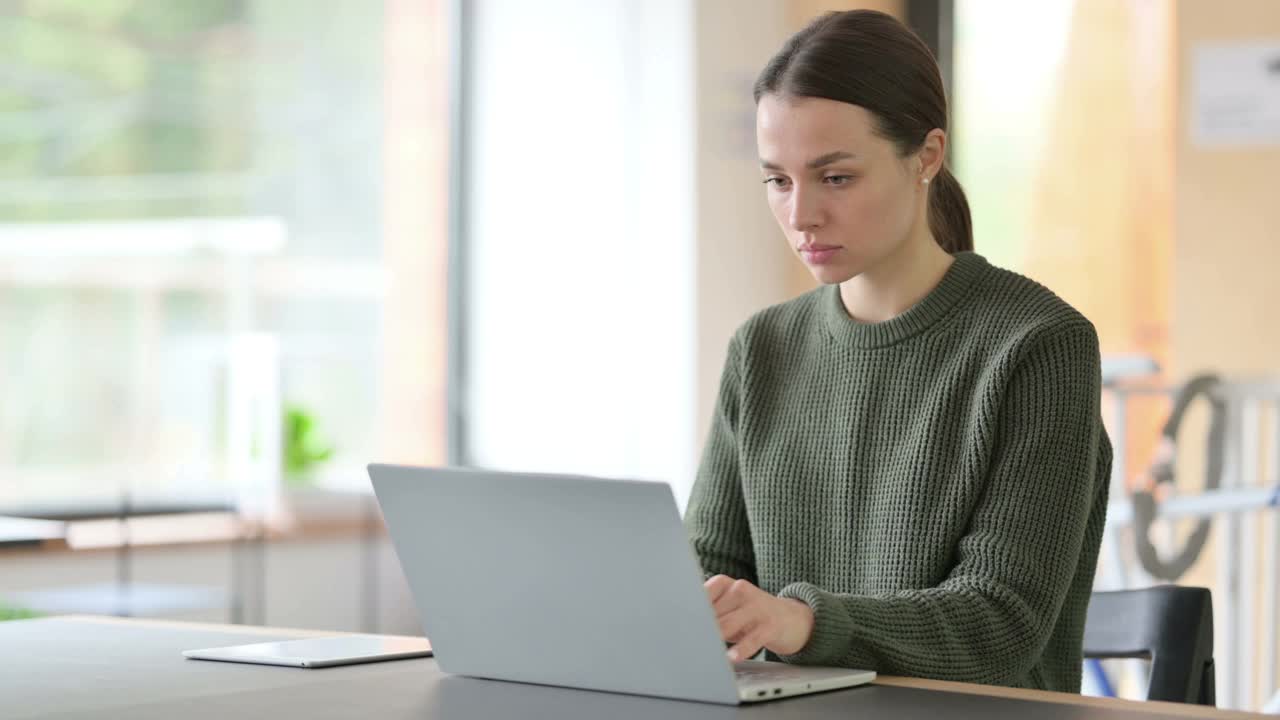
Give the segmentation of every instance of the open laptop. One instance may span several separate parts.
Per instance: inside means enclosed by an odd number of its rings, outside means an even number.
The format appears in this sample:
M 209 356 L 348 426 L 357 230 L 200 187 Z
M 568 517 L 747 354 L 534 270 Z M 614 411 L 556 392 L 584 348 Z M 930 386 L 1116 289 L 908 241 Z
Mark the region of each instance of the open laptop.
M 373 486 L 398 556 L 441 670 L 458 675 L 728 704 L 752 702 L 866 684 L 876 677 L 872 671 L 808 667 L 760 661 L 730 663 L 669 485 L 662 483 L 594 479 L 582 477 L 377 465 L 368 466 Z

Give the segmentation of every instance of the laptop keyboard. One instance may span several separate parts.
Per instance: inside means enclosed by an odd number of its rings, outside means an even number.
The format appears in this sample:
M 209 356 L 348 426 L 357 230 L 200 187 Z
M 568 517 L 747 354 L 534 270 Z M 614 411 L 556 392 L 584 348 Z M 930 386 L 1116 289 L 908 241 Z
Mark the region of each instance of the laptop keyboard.
M 794 675 L 785 672 L 781 672 L 772 668 L 735 668 L 735 678 L 739 681 L 761 682 L 778 681 L 785 681 L 789 679 L 794 679 Z

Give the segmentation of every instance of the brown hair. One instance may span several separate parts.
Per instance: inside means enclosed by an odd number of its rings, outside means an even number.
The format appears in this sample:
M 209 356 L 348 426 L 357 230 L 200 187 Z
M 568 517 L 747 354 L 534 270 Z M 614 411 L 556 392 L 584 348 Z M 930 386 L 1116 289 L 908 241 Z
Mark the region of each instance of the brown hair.
M 764 68 L 753 87 L 756 103 L 766 94 L 823 98 L 861 106 L 876 118 L 876 133 L 895 143 L 902 158 L 918 150 L 932 129 L 947 130 L 947 103 L 939 68 L 930 50 L 916 34 L 893 17 L 870 9 L 826 13 L 792 36 Z M 929 226 L 942 249 L 950 253 L 973 250 L 972 224 L 968 203 L 961 185 L 944 165 L 932 182 L 928 212 Z

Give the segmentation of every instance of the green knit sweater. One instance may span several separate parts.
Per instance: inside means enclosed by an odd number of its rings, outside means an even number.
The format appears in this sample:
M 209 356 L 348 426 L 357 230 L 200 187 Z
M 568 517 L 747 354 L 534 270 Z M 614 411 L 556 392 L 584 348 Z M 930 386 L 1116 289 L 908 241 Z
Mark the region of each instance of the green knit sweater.
M 747 579 L 768 592 L 803 601 L 815 610 L 815 625 L 808 646 L 782 661 L 872 669 L 887 674 L 1079 692 L 1082 636 L 1106 511 L 1111 450 L 1100 416 L 1100 361 L 1096 331 L 1084 317 L 1041 285 L 962 252 L 936 288 L 908 311 L 884 323 L 861 324 L 846 315 L 836 286 L 826 286 L 757 314 L 736 331 L 729 347 L 713 423 L 684 521 L 704 573 Z

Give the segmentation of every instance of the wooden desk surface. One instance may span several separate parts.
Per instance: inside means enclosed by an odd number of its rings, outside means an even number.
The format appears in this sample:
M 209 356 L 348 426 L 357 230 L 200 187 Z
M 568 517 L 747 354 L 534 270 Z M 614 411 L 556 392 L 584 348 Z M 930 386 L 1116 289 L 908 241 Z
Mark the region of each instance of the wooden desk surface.
M 773 718 L 848 718 L 853 710 L 866 710 L 868 716 L 938 718 L 1098 718 L 1136 720 L 1155 718 L 1259 718 L 1268 716 L 1173 703 L 1143 702 L 908 678 L 880 677 L 872 687 L 825 693 L 750 706 L 733 707 L 464 678 L 442 674 L 431 658 L 313 670 L 182 660 L 181 649 L 336 634 L 306 630 L 83 616 L 63 617 L 0 623 L 0 694 L 9 718 L 176 717 L 266 716 L 269 712 L 315 720 L 374 713 L 386 718 L 486 717 L 513 716 L 574 718 L 607 715 L 613 720 L 647 717 L 735 718 L 745 714 Z

